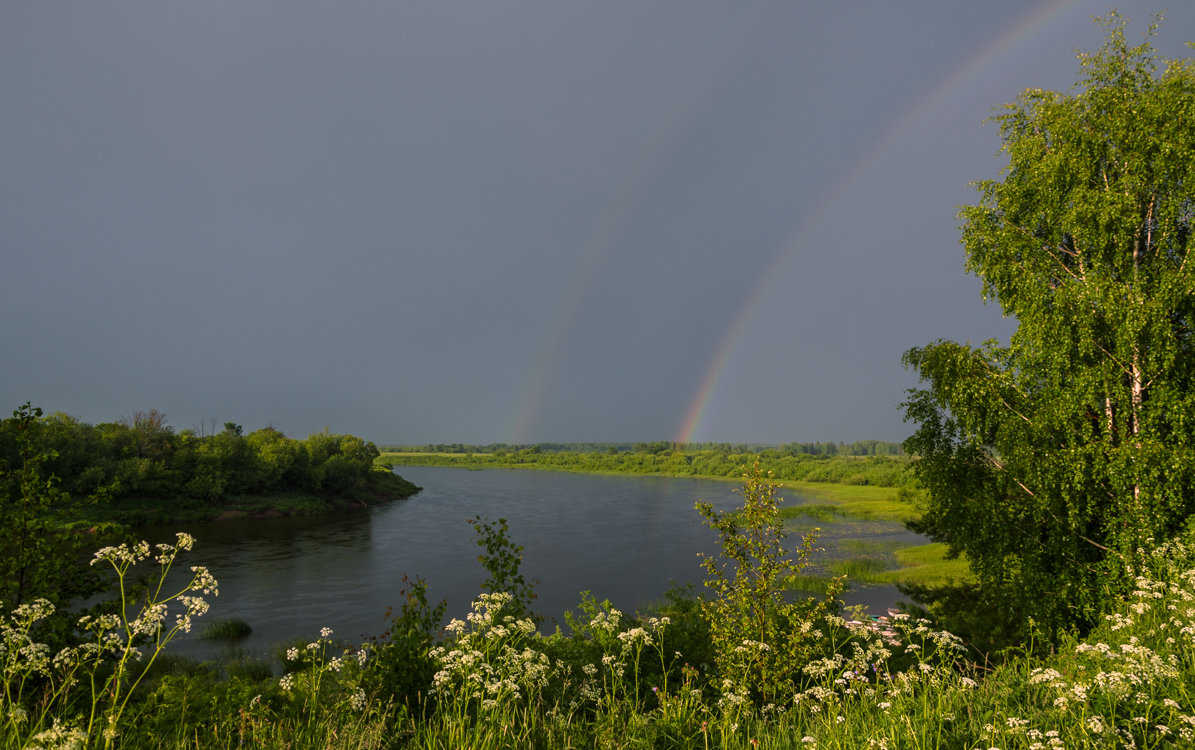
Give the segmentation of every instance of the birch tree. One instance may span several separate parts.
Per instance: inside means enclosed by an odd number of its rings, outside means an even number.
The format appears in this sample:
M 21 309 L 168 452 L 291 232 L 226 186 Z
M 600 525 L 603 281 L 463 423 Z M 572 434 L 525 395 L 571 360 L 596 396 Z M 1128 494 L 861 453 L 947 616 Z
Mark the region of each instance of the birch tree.
M 979 605 L 987 616 L 1023 635 L 1031 617 L 1051 634 L 1064 627 L 1089 625 L 1123 588 L 1129 552 L 1184 532 L 1195 504 L 1195 262 L 1190 259 L 1195 201 L 1195 64 L 1191 59 L 1159 60 L 1150 44 L 1157 22 L 1137 47 L 1126 43 L 1123 19 L 1115 14 L 1103 20 L 1107 35 L 1100 51 L 1080 55 L 1080 80 L 1069 94 L 1030 88 L 995 117 L 1008 163 L 1001 179 L 978 182 L 979 203 L 959 210 L 968 269 L 982 280 L 985 300 L 995 300 L 1018 325 L 1007 346 L 992 341 L 979 348 L 942 340 L 905 353 L 905 364 L 919 374 L 924 387 L 910 391 L 905 418 L 919 425 L 905 449 L 920 456 L 916 473 L 932 499 L 918 527 L 967 556 L 979 580 Z

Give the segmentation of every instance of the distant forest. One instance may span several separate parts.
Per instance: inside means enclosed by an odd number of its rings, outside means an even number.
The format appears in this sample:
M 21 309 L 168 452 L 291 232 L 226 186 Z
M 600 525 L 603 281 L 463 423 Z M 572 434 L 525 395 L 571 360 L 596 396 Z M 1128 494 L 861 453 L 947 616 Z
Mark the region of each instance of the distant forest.
M 667 452 L 699 452 L 708 451 L 725 454 L 764 453 L 781 456 L 905 456 L 902 443 L 874 440 L 863 440 L 849 443 L 839 442 L 795 442 L 779 444 L 737 444 L 717 442 L 698 442 L 690 443 L 665 441 L 645 442 L 593 442 L 521 444 L 493 443 L 482 445 L 454 443 L 450 444 L 439 443 L 414 446 L 389 445 L 380 447 L 383 452 L 398 453 L 434 453 L 457 454 L 485 453 L 500 454 L 527 451 L 543 453 L 638 453 L 661 454 Z
M 424 446 L 422 450 L 384 450 L 377 463 L 382 466 L 436 465 L 475 468 L 515 468 L 606 473 L 741 478 L 748 467 L 757 462 L 777 480 L 899 487 L 910 485 L 913 479 L 912 459 L 895 452 L 899 445 L 871 442 L 851 444 L 859 453 L 840 452 L 839 444 L 788 444 L 778 447 L 719 444 L 642 443 L 638 444 L 568 444 L 574 448 L 538 445 L 515 449 L 492 446 L 460 446 L 461 450 L 432 450 L 451 446 Z M 871 449 L 893 449 L 891 454 L 860 452 Z M 823 452 L 810 450 L 821 445 Z M 825 452 L 832 446 L 835 453 Z

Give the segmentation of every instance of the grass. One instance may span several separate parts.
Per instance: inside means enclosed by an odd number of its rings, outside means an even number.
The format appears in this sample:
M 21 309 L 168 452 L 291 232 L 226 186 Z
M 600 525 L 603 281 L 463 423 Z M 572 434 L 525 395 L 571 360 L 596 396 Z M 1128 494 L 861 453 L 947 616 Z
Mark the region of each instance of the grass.
M 844 539 L 838 543 L 835 550 L 837 557 L 826 563 L 826 568 L 835 576 L 846 575 L 850 580 L 860 582 L 873 580 L 876 575 L 893 568 L 897 565 L 894 553 L 897 544 L 888 542 L 878 542 L 867 539 Z
M 238 641 L 248 637 L 253 631 L 252 627 L 245 620 L 237 618 L 227 618 L 206 623 L 199 636 L 206 640 L 229 641 Z
M 846 575 L 849 579 L 859 581 L 870 581 L 889 567 L 884 560 L 867 557 L 857 557 L 844 560 L 831 562 L 827 566 L 834 575 Z
M 830 507 L 839 515 L 866 520 L 903 522 L 917 517 L 920 511 L 915 505 L 899 498 L 900 488 L 857 485 L 789 481 L 783 483 L 783 493 L 812 497 L 828 502 L 812 507 Z M 790 506 L 787 511 L 801 506 Z
M 898 585 L 902 584 L 932 586 L 974 581 L 974 577 L 965 558 L 948 559 L 946 545 L 941 543 L 932 543 L 909 547 L 896 547 L 892 543 L 876 542 L 865 539 L 848 539 L 841 542 L 837 551 L 843 554 L 842 558 L 827 561 L 823 566 L 829 575 L 802 575 L 786 587 L 796 591 L 823 591 L 830 577 L 845 575 L 854 582 Z
M 785 582 L 784 586 L 786 590 L 820 595 L 825 593 L 833 577 L 829 575 L 805 574 L 797 574 L 789 577 Z
M 1181 575 L 1176 569 L 1157 577 L 1166 584 L 1138 583 L 1144 589 L 1084 642 L 1066 641 L 1045 657 L 1018 656 L 991 670 L 966 661 L 950 634 L 933 631 L 925 622 L 898 617 L 863 623 L 825 622 L 820 625 L 837 646 L 810 660 L 784 712 L 719 689 L 715 678 L 677 660 L 674 672 L 661 667 L 682 644 L 683 619 L 664 626 L 633 618 L 594 618 L 590 634 L 540 635 L 473 613 L 433 651 L 438 699 L 434 706 L 388 718 L 377 696 L 364 711 L 353 711 L 325 692 L 311 725 L 292 710 L 251 708 L 239 716 L 211 717 L 203 727 L 225 747 L 243 740 L 269 747 L 377 747 L 378 736 L 401 736 L 408 748 L 669 748 L 854 750 L 858 748 L 979 748 L 1187 748 L 1195 741 L 1195 704 L 1190 691 L 1195 669 L 1190 653 L 1195 622 L 1185 608 L 1172 606 L 1191 597 L 1195 572 Z M 291 696 L 310 695 L 318 663 L 297 671 Z M 905 560 L 932 565 L 942 551 L 920 547 L 903 550 Z
M 964 556 L 953 559 L 946 558 L 946 545 L 942 543 L 930 543 L 895 551 L 896 559 L 901 568 L 880 573 L 876 576 L 876 582 L 891 583 L 903 583 L 925 585 L 941 585 L 953 582 L 964 582 L 973 581 L 974 577 Z
M 381 451 L 375 462 L 379 464 L 385 463 L 389 460 L 397 460 L 401 463 L 402 457 L 432 456 L 457 458 L 462 457 L 466 458 L 490 456 L 495 454 L 484 452 L 458 453 L 423 451 Z
M 831 522 L 842 517 L 838 505 L 822 503 L 820 504 L 806 504 L 783 507 L 779 511 L 780 518 L 788 520 L 803 518 L 810 518 L 825 522 Z
M 896 549 L 886 553 L 877 549 L 868 551 L 866 540 L 848 540 L 859 547 L 849 558 L 831 562 L 826 566 L 836 575 L 846 575 L 853 581 L 896 585 L 903 584 L 933 586 L 973 581 L 974 577 L 965 558 L 948 559 L 946 545 L 941 543 L 933 543 Z

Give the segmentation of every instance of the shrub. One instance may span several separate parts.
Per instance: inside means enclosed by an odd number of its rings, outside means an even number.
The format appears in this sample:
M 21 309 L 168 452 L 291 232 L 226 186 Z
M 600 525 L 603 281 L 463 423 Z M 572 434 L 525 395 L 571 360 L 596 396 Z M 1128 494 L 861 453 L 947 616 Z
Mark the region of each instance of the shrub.
M 810 659 L 818 646 L 817 620 L 837 610 L 844 579 L 832 579 L 822 599 L 809 598 L 791 602 L 785 597 L 785 582 L 802 573 L 814 551 L 817 530 L 806 535 L 792 558 L 784 543 L 787 537 L 779 508 L 778 484 L 760 469 L 758 462 L 745 475 L 742 489 L 743 507 L 732 512 L 716 512 L 709 503 L 697 503 L 697 508 L 709 527 L 719 534 L 720 555 L 703 557 L 702 564 L 709 575 L 705 584 L 714 594 L 704 604 L 724 695 L 734 703 L 750 698 L 764 705 L 784 701 L 791 695 L 801 667 Z

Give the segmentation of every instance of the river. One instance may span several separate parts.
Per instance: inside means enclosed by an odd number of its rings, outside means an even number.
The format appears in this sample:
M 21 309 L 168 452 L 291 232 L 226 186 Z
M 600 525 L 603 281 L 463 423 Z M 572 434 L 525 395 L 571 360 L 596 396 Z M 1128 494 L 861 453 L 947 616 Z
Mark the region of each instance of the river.
M 203 620 L 235 617 L 249 622 L 254 632 L 240 646 L 257 653 L 283 641 L 314 638 L 322 627 L 332 627 L 338 637 L 352 642 L 385 629 L 384 610 L 402 603 L 403 576 L 424 578 L 432 601 L 448 600 L 448 617 L 463 617 L 486 576 L 470 518 L 507 519 L 512 540 L 524 547 L 522 573 L 536 583 L 534 609 L 546 616 L 549 627 L 578 602 L 583 589 L 629 612 L 648 606 L 674 585 L 699 584 L 703 577 L 697 553 L 715 551 L 715 538 L 693 508 L 698 498 L 724 510 L 739 503 L 734 483 L 686 478 L 594 475 L 522 470 L 477 470 L 410 466 L 397 468 L 399 474 L 425 489 L 409 499 L 331 516 L 227 521 L 185 525 L 198 543 L 179 563 L 206 565 L 220 582 L 220 594 Z M 880 536 L 905 545 L 924 541 L 894 524 L 852 522 L 826 525 L 821 543 L 830 555 L 842 555 L 843 540 Z M 900 596 L 892 587 L 869 587 L 846 597 L 881 610 Z M 193 632 L 171 649 L 182 654 L 208 652 Z M 169 538 L 173 529 L 156 527 L 149 535 L 154 542 Z M 805 501 L 785 494 L 789 503 Z

